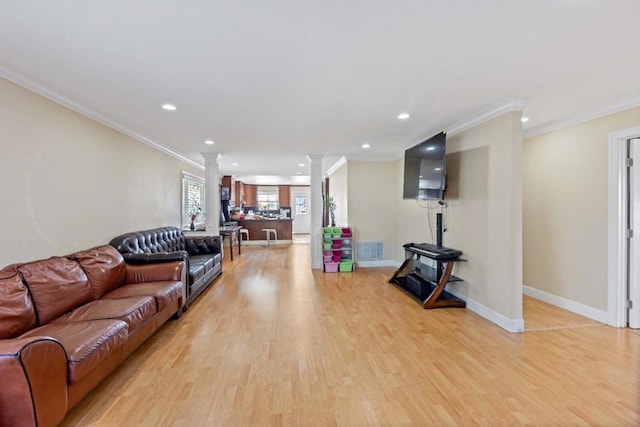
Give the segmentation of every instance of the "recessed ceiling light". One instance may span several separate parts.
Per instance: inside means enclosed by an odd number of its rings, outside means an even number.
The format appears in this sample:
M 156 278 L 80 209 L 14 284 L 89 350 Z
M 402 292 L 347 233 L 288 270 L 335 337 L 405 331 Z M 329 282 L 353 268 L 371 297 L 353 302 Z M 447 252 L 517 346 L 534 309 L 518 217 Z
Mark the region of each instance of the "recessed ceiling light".
M 306 165 L 303 163 L 298 164 L 299 167 L 303 167 Z
M 443 169 L 440 168 L 434 168 L 435 171 L 439 171 Z
M 426 148 L 427 151 L 431 151 L 435 150 L 435 147 L 434 146 L 430 146 Z
M 233 164 L 232 162 L 232 166 L 238 166 L 238 163 L 234 162 Z
M 370 144 L 366 143 L 365 143 L 360 146 L 364 149 L 366 149 L 370 148 Z
M 213 145 L 214 143 L 214 141 L 212 140 L 205 140 L 204 143 L 208 145 Z
M 398 115 L 398 119 L 402 120 L 406 120 L 406 119 L 410 118 L 410 115 L 407 113 L 402 113 Z
M 166 103 L 162 105 L 162 108 L 169 111 L 175 111 L 177 109 L 175 105 Z
M 520 119 L 522 120 L 520 121 L 524 123 L 529 121 L 529 118 L 524 116 Z
M 422 174 L 421 176 L 420 174 L 419 178 L 423 178 Z

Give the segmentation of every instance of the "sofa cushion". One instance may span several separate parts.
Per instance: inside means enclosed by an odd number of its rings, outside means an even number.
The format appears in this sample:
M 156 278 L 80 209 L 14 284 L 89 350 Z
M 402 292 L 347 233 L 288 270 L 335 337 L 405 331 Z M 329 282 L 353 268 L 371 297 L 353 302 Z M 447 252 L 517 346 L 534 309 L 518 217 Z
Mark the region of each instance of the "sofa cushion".
M 82 379 L 125 343 L 128 335 L 127 323 L 117 320 L 95 320 L 91 321 L 60 323 L 50 323 L 32 330 L 20 337 L 41 336 L 47 336 L 57 339 L 65 349 L 67 356 L 69 371 L 69 382 L 74 383 Z
M 45 324 L 57 317 L 93 299 L 86 274 L 75 260 L 63 257 L 53 257 L 48 259 L 24 264 L 17 267 L 17 271 L 21 274 L 31 293 L 35 306 L 39 325 Z
M 202 265 L 204 268 L 206 273 L 213 270 L 215 263 L 214 259 L 212 255 L 196 255 L 190 257 L 190 265 Z
M 204 265 L 199 264 L 195 264 L 195 265 L 190 263 L 189 270 L 189 278 L 190 278 L 189 282 L 192 284 L 196 282 L 200 279 L 205 275 L 205 270 Z
M 124 283 L 126 268 L 122 255 L 116 249 L 109 245 L 105 245 L 74 253 L 70 257 L 78 261 L 88 277 L 94 300 L 97 299 L 108 292 L 120 286 Z
M 151 296 L 155 298 L 157 311 L 161 311 L 175 301 L 179 300 L 182 295 L 184 284 L 179 281 L 159 281 L 157 282 L 150 282 L 125 285 L 114 290 L 103 296 L 103 299 L 116 299 L 140 296 Z
M 23 333 L 35 327 L 36 323 L 36 317 L 34 308 L 27 288 L 22 281 L 19 275 L 15 273 L 6 273 L 0 272 L 0 339 L 14 338 Z
M 100 299 L 86 304 L 56 318 L 52 323 L 64 323 L 76 321 L 80 321 L 102 319 L 115 319 L 125 321 L 131 334 L 134 330 L 157 312 L 154 297 L 144 296 L 142 297 L 133 297 L 118 299 Z

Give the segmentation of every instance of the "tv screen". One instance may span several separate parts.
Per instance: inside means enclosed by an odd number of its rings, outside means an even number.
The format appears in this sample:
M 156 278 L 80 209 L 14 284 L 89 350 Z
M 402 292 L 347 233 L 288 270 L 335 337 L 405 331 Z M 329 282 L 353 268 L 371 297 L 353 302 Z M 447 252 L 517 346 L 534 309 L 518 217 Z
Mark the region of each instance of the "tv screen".
M 405 151 L 404 177 L 403 196 L 404 199 L 422 199 L 426 200 L 431 199 L 439 200 L 443 199 L 446 183 L 446 133 L 442 132 L 410 148 Z

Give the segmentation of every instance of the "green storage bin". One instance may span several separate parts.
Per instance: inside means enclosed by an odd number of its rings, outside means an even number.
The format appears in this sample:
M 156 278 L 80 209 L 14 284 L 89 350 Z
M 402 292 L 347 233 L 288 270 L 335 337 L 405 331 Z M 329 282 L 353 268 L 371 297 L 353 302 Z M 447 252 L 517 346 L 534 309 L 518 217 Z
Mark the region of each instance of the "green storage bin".
M 340 227 L 333 227 L 332 230 L 333 230 L 332 233 L 341 235 L 342 233 L 342 228 Z
M 332 242 L 327 242 L 329 243 L 323 243 L 323 249 L 328 250 L 326 249 L 331 249 L 332 247 Z
M 333 232 L 333 228 L 331 227 L 323 227 L 323 234 L 332 234 Z
M 342 272 L 349 272 L 353 271 L 353 260 L 341 260 L 339 264 L 339 271 Z

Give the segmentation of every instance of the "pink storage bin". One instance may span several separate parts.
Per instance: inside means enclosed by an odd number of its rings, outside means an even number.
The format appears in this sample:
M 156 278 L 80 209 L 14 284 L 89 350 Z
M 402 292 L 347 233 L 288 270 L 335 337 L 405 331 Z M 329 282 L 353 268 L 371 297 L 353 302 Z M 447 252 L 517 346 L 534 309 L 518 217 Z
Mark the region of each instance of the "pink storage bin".
M 334 256 L 328 258 L 331 258 L 327 261 L 326 256 L 325 258 L 325 262 L 336 262 L 340 262 L 342 258 L 341 255 L 332 255 Z
M 333 262 L 329 263 L 325 263 L 325 272 L 332 273 L 334 273 L 338 271 L 339 263 L 337 262 Z
M 342 242 L 340 241 L 334 241 L 332 245 L 332 248 L 341 248 L 342 246 Z
M 334 257 L 331 255 L 324 255 L 324 261 L 325 263 L 335 261 Z
M 335 251 L 328 250 L 324 250 L 323 253 L 323 255 L 331 255 L 335 254 Z

